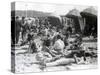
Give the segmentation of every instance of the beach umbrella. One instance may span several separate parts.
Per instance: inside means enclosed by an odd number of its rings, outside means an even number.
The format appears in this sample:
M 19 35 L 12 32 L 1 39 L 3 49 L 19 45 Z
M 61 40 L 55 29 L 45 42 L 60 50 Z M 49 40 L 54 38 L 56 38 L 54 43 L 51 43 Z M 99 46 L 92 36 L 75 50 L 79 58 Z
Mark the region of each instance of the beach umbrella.
M 61 18 L 60 15 L 58 15 L 54 13 L 51 13 L 47 16 L 49 17 L 58 18 L 61 22 Z
M 77 9 L 73 9 L 71 10 L 70 10 L 66 16 L 67 17 L 71 18 L 76 17 L 81 17 L 80 13 Z
M 50 13 L 48 16 L 60 18 L 60 16 L 54 13 Z
M 90 7 L 85 9 L 81 12 L 81 14 L 84 18 L 86 16 L 97 17 L 97 11 L 94 7 Z
M 57 26 L 61 26 L 62 21 L 60 20 L 62 20 L 60 16 L 54 13 L 52 13 L 47 16 L 49 20 L 49 21 L 51 24 L 52 25 Z

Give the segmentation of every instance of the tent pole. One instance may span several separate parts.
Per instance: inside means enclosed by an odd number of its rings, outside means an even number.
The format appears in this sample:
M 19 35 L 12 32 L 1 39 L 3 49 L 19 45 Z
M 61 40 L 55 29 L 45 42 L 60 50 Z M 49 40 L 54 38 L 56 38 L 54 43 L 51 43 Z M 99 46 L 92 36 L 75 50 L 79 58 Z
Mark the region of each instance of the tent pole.
M 84 28 L 86 24 L 86 19 L 84 17 Z

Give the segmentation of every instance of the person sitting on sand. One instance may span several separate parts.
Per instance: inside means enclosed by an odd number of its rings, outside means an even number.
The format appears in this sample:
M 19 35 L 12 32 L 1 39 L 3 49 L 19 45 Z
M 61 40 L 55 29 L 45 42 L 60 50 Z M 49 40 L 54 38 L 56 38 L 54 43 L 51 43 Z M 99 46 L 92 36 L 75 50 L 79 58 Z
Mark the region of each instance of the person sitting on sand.
M 63 48 L 64 50 L 65 45 L 60 35 L 57 35 L 57 39 L 54 44 L 53 49 L 54 49 L 53 54 L 55 54 L 55 56 L 60 55 L 63 53 Z

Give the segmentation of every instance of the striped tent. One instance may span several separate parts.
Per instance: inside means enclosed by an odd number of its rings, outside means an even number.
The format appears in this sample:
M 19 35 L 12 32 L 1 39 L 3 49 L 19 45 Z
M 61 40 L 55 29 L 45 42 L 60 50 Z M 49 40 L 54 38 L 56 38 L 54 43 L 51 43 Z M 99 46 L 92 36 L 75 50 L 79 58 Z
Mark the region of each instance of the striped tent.
M 84 27 L 82 20 L 82 18 L 79 11 L 77 9 L 73 9 L 71 10 L 70 10 L 66 16 L 66 17 L 70 18 L 73 25 L 75 29 L 75 32 L 78 33 L 83 31 Z
M 85 9 L 81 12 L 81 14 L 84 19 L 85 23 L 85 27 L 84 34 L 87 35 L 92 35 L 96 36 L 97 34 L 97 10 L 93 7 L 89 7 Z M 87 34 L 87 32 L 88 32 L 88 33 Z

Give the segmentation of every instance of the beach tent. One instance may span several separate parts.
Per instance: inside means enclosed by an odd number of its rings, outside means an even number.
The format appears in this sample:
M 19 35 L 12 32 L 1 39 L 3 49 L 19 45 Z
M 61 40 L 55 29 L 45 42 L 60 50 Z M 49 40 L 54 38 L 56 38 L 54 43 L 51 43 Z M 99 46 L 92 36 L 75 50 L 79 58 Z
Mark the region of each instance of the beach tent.
M 84 19 L 85 23 L 85 27 L 84 34 L 87 35 L 91 35 L 91 33 L 94 35 L 98 34 L 97 33 L 97 11 L 94 7 L 90 7 L 85 9 L 81 12 L 81 14 Z M 88 32 L 88 33 L 87 34 L 87 32 Z
M 82 18 L 79 11 L 76 9 L 71 9 L 73 10 L 69 11 L 67 15 L 65 16 L 69 18 L 70 18 L 73 25 L 75 29 L 76 33 L 79 33 L 83 31 L 84 27 L 83 23 Z
M 52 13 L 48 15 L 48 21 L 49 21 L 51 25 L 55 26 L 60 27 L 62 26 L 61 19 L 61 17 L 59 15 Z

